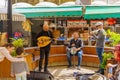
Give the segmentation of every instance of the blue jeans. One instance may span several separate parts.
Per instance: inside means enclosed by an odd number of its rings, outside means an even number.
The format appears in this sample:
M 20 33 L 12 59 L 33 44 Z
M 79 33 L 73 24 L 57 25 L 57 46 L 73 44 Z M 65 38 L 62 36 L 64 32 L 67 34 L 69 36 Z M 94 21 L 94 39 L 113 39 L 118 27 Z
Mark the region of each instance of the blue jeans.
M 80 66 L 82 61 L 82 57 L 83 51 L 81 50 L 74 55 L 77 56 L 78 56 L 78 66 Z M 71 57 L 73 56 L 68 50 L 67 53 L 67 57 L 69 66 L 71 66 Z
M 98 48 L 97 46 L 96 51 L 101 65 L 102 61 L 102 55 L 104 51 L 104 48 Z

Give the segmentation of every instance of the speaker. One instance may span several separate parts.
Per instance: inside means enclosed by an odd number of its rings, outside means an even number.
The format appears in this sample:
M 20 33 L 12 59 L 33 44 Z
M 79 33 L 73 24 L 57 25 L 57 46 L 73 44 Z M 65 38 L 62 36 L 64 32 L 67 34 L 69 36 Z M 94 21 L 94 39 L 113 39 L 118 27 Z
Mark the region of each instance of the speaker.
M 54 76 L 50 73 L 41 72 L 37 71 L 30 71 L 30 75 L 27 75 L 27 80 L 54 80 Z

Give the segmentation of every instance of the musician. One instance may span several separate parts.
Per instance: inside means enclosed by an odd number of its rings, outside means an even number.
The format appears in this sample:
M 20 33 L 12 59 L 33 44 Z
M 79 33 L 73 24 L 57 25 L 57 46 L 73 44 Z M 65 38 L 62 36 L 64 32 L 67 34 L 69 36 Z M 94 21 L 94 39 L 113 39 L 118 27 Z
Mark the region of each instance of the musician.
M 44 72 L 49 72 L 48 69 L 48 61 L 50 48 L 51 43 L 49 44 L 48 45 L 44 47 L 40 47 L 40 56 L 39 67 L 39 71 L 43 70 L 42 69 L 42 65 L 44 57 L 45 56 L 44 70 Z M 42 31 L 38 33 L 36 38 L 43 36 L 46 36 L 51 38 L 52 40 L 53 36 L 52 33 L 49 29 L 49 28 L 48 24 L 44 24 L 43 27 Z
M 105 41 L 106 37 L 106 33 L 104 29 L 103 28 L 103 23 L 101 22 L 98 22 L 95 24 L 96 28 L 98 29 L 91 32 L 90 33 L 94 38 L 96 41 L 96 52 L 98 56 L 100 63 L 101 65 L 102 61 L 102 55 L 104 51 Z M 99 69 L 99 70 L 95 72 L 98 72 L 103 73 L 103 70 Z
M 73 39 L 70 40 L 70 44 L 68 46 L 67 55 L 68 61 L 68 65 L 69 63 L 68 68 L 72 67 L 71 66 L 71 56 L 75 55 L 78 56 L 78 65 L 77 69 L 80 70 L 80 67 L 82 59 L 82 54 L 83 54 L 82 50 L 83 46 L 83 42 L 80 38 L 78 33 L 76 32 L 74 32 L 73 35 Z M 74 55 L 71 51 L 72 48 L 75 53 Z

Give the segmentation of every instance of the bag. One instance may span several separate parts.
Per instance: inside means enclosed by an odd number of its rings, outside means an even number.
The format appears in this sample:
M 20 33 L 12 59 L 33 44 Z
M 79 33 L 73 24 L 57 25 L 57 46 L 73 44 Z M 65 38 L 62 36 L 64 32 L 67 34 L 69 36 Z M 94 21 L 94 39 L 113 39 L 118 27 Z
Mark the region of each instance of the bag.
M 81 74 L 77 75 L 76 80 L 107 80 L 107 78 L 105 76 L 98 73 L 94 74 L 92 73 L 90 74 Z
M 94 74 L 79 74 L 76 76 L 76 80 L 89 80 L 88 77 Z
M 30 75 L 27 76 L 27 80 L 54 80 L 54 78 L 52 74 L 51 73 L 47 73 L 34 71 L 30 71 Z

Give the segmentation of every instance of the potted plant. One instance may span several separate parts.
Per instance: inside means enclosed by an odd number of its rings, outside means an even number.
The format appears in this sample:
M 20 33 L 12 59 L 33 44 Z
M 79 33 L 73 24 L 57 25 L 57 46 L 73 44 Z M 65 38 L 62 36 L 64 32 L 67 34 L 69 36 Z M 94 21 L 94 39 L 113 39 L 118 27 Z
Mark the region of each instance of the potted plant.
M 13 46 L 14 45 L 16 51 L 16 48 L 21 47 L 23 47 L 24 40 L 22 38 L 14 39 L 16 38 L 11 38 L 12 42 Z M 12 56 L 16 56 L 16 52 L 14 51 L 12 54 Z
M 110 29 L 107 30 L 107 35 L 109 36 L 109 40 L 112 42 L 108 45 L 110 46 L 114 46 L 120 43 L 120 34 L 113 32 L 110 31 Z

